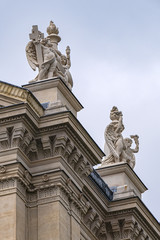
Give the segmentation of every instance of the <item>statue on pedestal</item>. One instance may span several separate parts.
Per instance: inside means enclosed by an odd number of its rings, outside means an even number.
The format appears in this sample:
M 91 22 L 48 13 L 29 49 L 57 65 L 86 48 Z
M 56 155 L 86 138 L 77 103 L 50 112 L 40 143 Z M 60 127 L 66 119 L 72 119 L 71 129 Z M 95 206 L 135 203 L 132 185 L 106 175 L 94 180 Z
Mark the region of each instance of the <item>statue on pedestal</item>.
M 102 165 L 103 166 L 114 163 L 125 162 L 129 164 L 133 169 L 135 165 L 135 158 L 134 153 L 137 153 L 139 150 L 139 144 L 138 135 L 133 135 L 129 136 L 132 138 L 123 138 L 122 133 L 124 129 L 122 112 L 118 110 L 118 108 L 114 106 L 111 111 L 110 114 L 110 118 L 112 122 L 106 127 L 104 135 L 105 137 L 105 142 L 104 151 L 106 155 L 103 160 Z M 132 139 L 134 140 L 136 147 L 133 149 L 131 146 L 133 142 Z
M 47 32 L 49 35 L 45 38 L 44 39 L 44 34 L 42 33 L 38 30 L 38 26 L 36 25 L 32 27 L 32 33 L 29 35 L 31 40 L 27 45 L 26 48 L 26 54 L 29 64 L 34 71 L 38 68 L 39 72 L 35 79 L 30 82 L 34 82 L 59 76 L 66 84 L 70 89 L 71 90 L 73 86 L 73 82 L 72 77 L 69 71 L 70 66 L 71 68 L 70 54 L 70 50 L 69 46 L 67 46 L 66 51 L 66 56 L 61 54 L 57 47 L 61 39 L 58 34 L 59 32 L 54 23 L 51 20 L 49 27 L 47 28 Z

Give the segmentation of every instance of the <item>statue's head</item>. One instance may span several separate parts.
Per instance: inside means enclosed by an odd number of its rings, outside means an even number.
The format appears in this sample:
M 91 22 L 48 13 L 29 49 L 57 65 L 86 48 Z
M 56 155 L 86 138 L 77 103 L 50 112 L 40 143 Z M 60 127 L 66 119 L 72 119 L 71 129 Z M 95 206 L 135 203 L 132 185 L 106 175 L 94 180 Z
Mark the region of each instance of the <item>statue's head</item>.
M 61 55 L 61 62 L 63 66 L 64 64 L 64 67 L 67 63 L 67 57 L 65 55 Z
M 116 106 L 113 106 L 113 107 L 110 113 L 110 118 L 112 121 L 115 120 L 119 120 L 120 116 L 122 116 L 122 112 L 120 112 Z
M 44 45 L 46 45 L 48 42 L 49 41 L 45 38 L 41 40 L 41 44 Z
M 41 44 L 47 47 L 51 48 L 53 45 L 50 41 L 49 39 L 45 38 L 41 40 Z
M 124 141 L 126 147 L 131 147 L 133 141 L 131 141 L 133 140 L 129 138 L 125 138 Z

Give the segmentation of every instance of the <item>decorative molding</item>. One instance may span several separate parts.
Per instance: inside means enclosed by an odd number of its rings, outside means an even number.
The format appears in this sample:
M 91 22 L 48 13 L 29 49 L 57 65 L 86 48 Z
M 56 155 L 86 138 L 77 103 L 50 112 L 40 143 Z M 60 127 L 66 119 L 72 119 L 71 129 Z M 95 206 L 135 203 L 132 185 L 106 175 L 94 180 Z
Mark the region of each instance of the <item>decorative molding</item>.
M 16 179 L 14 178 L 7 178 L 9 179 L 5 178 L 7 179 L 0 179 L 0 191 L 5 190 L 12 189 L 10 188 L 15 188 L 16 186 Z
M 106 222 L 107 235 L 108 234 L 110 234 L 111 239 L 116 240 L 122 239 L 127 240 L 125 239 L 134 240 L 145 240 L 149 238 L 149 237 L 142 227 L 136 222 L 132 216 L 128 217 L 128 216 L 121 219 L 116 219 L 118 218 L 112 219 L 110 222 Z
M 73 142 L 68 137 L 65 131 L 59 131 L 53 134 L 52 133 L 48 134 L 48 132 L 43 133 L 43 135 L 36 138 L 26 129 L 23 123 L 17 125 L 8 127 L 4 127 L 0 132 L 0 151 L 12 148 L 19 148 L 26 154 L 28 158 L 32 161 L 43 159 L 56 156 L 62 156 L 71 167 L 79 176 L 80 178 L 84 178 L 88 176 L 93 170 L 92 166 Z
M 49 176 L 46 174 L 45 173 L 42 177 L 42 181 L 45 182 L 49 181 Z
M 62 124 L 56 125 L 52 127 L 46 127 L 39 129 L 39 132 L 42 133 L 54 132 L 58 130 L 58 131 L 63 130 L 67 133 L 70 139 L 70 143 L 72 138 L 76 144 L 82 152 L 84 152 L 87 157 L 87 158 L 92 159 L 94 159 L 95 156 L 93 154 L 92 155 L 90 151 L 86 149 L 86 145 L 84 144 L 83 143 L 76 133 L 74 132 L 73 134 L 73 130 L 69 124 L 70 123 L 66 123 Z M 96 160 L 92 160 L 95 162 L 96 162 Z
M 105 234 L 104 233 L 104 231 L 102 231 L 102 226 L 104 222 L 103 221 L 101 217 L 97 212 L 95 209 L 90 206 L 88 209 L 87 213 L 84 215 L 83 219 L 85 226 L 89 228 L 93 235 L 98 236 L 96 237 L 100 237 L 97 239 L 103 239 L 103 236 L 105 235 L 106 238 L 106 231 Z
M 6 167 L 2 165 L 0 165 L 0 174 L 2 174 L 6 173 Z
M 42 189 L 39 189 L 37 193 L 38 193 L 38 200 L 41 199 L 52 197 L 57 195 L 56 187 L 54 186 L 55 187 L 50 187 Z
M 153 238 L 147 234 L 147 233 L 142 227 L 134 218 L 132 214 L 127 215 L 127 216 L 123 215 L 123 219 L 121 216 L 119 219 L 117 214 L 116 219 L 113 214 L 112 218 L 108 221 L 104 221 L 94 208 L 90 206 L 86 214 L 84 214 L 83 221 L 85 226 L 90 230 L 93 235 L 97 237 L 97 239 L 102 240 L 110 239 L 111 240 L 147 240 L 151 239 L 158 240 L 158 238 Z
M 66 161 L 78 175 L 82 178 L 87 177 L 93 170 L 92 166 L 73 142 L 68 137 L 66 133 L 62 131 L 54 133 L 54 136 L 51 131 L 49 135 L 48 132 L 37 138 L 30 134 L 23 124 L 14 127 L 12 126 L 3 128 L 0 134 L 0 144 L 1 150 L 4 150 L 17 147 L 21 149 L 28 157 L 31 161 L 43 159 L 56 156 L 62 156 Z
M 29 90 L 16 86 L 12 85 L 11 84 L 0 81 L 0 94 L 8 97 L 13 98 L 17 100 L 21 101 L 25 103 L 28 103 L 31 108 L 39 115 L 37 116 L 42 116 L 43 114 L 43 108 L 36 98 L 35 98 Z
M 16 116 L 8 117 L 1 119 L 0 120 L 0 124 L 4 124 L 13 122 L 24 119 L 25 117 L 24 113 L 23 115 Z

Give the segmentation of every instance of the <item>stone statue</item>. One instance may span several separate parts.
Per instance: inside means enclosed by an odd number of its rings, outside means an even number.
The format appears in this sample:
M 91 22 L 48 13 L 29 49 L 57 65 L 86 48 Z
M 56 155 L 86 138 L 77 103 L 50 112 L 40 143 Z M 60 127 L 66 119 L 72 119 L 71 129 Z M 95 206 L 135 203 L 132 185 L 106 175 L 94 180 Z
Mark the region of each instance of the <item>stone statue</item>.
M 51 20 L 49 27 L 47 28 L 47 32 L 49 35 L 45 38 L 44 39 L 44 34 L 39 31 L 37 25 L 33 26 L 31 35 L 30 36 L 31 41 L 27 44 L 26 49 L 26 54 L 29 64 L 34 71 L 38 68 L 39 72 L 35 79 L 29 82 L 33 82 L 51 78 L 59 76 L 66 84 L 69 88 L 71 90 L 73 86 L 73 82 L 72 77 L 69 71 L 70 66 L 71 68 L 70 53 L 70 49 L 67 45 L 66 52 L 66 56 L 61 54 L 57 47 L 61 39 L 58 34 L 59 32 L 54 23 Z
M 135 165 L 135 158 L 134 153 L 137 153 L 139 150 L 139 144 L 138 135 L 133 135 L 129 136 L 132 138 L 123 138 L 122 133 L 124 129 L 122 112 L 118 110 L 118 108 L 114 106 L 111 111 L 110 114 L 111 123 L 106 127 L 104 135 L 105 139 L 105 142 L 104 151 L 106 155 L 103 160 L 102 165 L 106 165 L 114 163 L 123 162 L 127 162 L 133 169 Z M 132 142 L 133 138 L 136 145 L 137 146 L 133 149 L 131 148 Z
M 130 137 L 132 138 L 124 138 L 124 150 L 122 152 L 122 162 L 127 162 L 133 169 L 135 166 L 135 158 L 134 153 L 137 153 L 139 150 L 139 136 L 137 135 L 131 135 Z M 131 148 L 132 143 L 133 143 L 132 139 L 134 139 L 135 145 L 136 145 L 134 149 Z

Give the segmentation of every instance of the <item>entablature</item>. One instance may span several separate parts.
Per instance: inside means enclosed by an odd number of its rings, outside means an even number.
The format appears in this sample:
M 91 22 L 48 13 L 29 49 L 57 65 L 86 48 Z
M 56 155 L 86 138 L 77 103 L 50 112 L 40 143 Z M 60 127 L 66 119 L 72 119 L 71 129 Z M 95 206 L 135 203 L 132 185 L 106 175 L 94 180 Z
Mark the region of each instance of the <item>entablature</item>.
M 143 232 L 143 236 L 145 231 L 145 234 L 146 238 L 141 238 L 144 239 L 151 239 L 158 240 L 160 236 L 160 225 L 159 223 L 149 211 L 139 197 L 135 196 L 135 197 L 128 198 L 121 200 L 117 200 L 110 202 L 109 206 L 109 210 L 106 216 L 106 221 L 108 221 L 111 219 L 133 218 L 134 220 L 134 224 L 137 223 L 139 224 L 139 231 Z
M 35 96 L 27 89 L 20 87 L 16 86 L 12 84 L 1 81 L 0 82 L 0 104 L 5 107 L 12 105 L 19 102 L 24 103 L 28 103 L 28 104 L 36 113 L 39 116 L 43 115 L 44 111 L 43 107 L 42 106 Z

